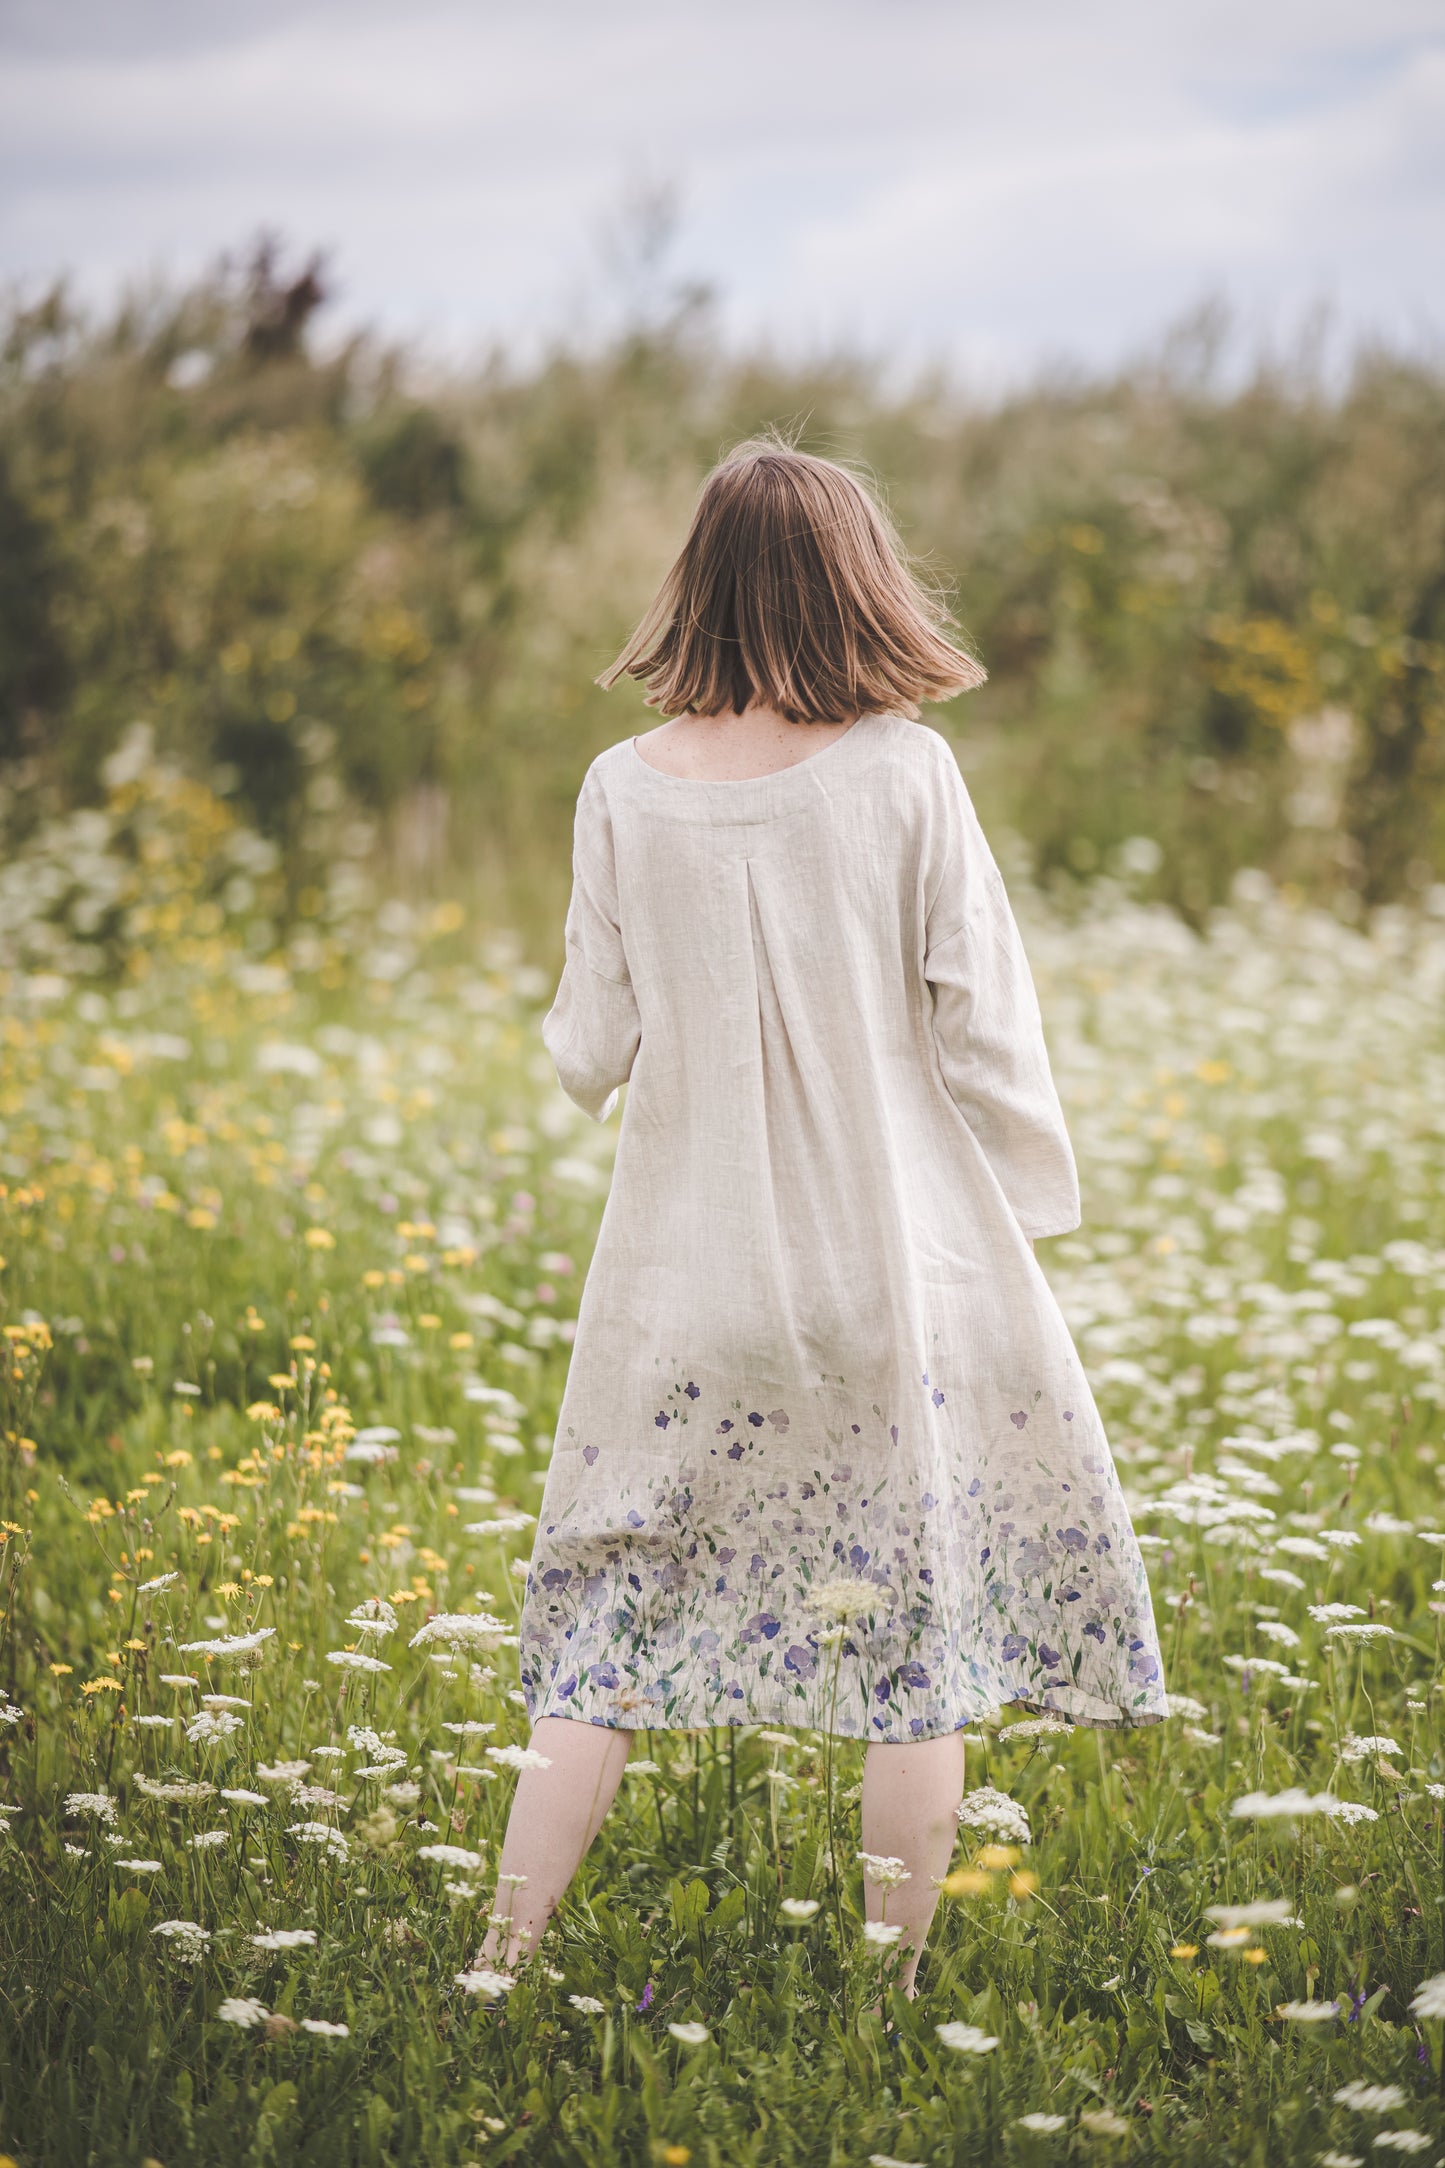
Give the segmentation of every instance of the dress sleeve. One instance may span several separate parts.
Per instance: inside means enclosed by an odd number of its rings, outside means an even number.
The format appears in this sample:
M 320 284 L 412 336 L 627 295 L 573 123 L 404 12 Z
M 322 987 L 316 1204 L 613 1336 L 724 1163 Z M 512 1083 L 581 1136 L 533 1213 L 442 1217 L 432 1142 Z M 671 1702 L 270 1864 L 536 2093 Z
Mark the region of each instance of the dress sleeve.
M 560 1085 L 576 1105 L 599 1122 L 608 1119 L 621 1086 L 629 1077 L 640 1040 L 640 1020 L 621 933 L 612 829 L 604 792 L 590 769 L 578 798 L 574 827 L 573 884 L 565 925 L 565 963 L 554 1001 L 542 1024 L 542 1036 L 556 1066 Z
M 1081 1221 L 1076 1164 L 1051 1072 L 1033 979 L 1005 886 L 947 742 L 940 760 L 941 775 L 925 868 L 925 973 L 932 995 L 932 1027 L 946 1088 L 968 1122 L 1025 1236 L 1031 1239 L 1072 1231 Z

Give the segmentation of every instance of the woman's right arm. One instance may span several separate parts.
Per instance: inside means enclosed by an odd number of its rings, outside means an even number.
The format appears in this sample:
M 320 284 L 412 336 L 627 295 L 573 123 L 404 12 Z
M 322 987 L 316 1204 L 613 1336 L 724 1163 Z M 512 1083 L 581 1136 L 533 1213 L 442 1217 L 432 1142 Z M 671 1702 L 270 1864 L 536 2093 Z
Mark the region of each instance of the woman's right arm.
M 565 1094 L 594 1119 L 604 1121 L 613 1109 L 620 1086 L 628 1079 L 640 1041 L 640 1020 L 621 934 L 611 820 L 602 788 L 590 769 L 578 798 L 574 827 L 573 882 L 565 928 L 565 963 L 554 1001 L 541 1026 Z

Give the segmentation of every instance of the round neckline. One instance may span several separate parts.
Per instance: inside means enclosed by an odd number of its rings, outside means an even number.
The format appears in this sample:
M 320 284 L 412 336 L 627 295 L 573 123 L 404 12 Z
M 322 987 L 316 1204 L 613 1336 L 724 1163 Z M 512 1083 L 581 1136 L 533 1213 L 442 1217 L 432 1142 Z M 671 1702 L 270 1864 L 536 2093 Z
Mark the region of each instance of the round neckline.
M 879 718 L 875 712 L 869 711 L 859 715 L 848 729 L 819 750 L 781 768 L 747 777 L 735 778 L 687 777 L 671 774 L 652 765 L 640 754 L 636 735 L 629 739 L 634 765 L 664 784 L 689 789 L 717 790 L 734 792 L 777 783 L 784 778 L 827 758 L 856 736 L 863 724 Z

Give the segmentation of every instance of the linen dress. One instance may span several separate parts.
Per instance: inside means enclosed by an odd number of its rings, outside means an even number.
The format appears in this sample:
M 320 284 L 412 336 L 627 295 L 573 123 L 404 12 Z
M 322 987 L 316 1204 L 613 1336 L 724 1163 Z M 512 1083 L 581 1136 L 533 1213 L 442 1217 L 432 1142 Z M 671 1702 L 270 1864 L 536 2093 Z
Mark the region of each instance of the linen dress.
M 591 763 L 577 803 L 564 970 L 542 1032 L 565 1092 L 600 1121 L 628 1081 L 611 1185 L 583 1294 L 521 1617 L 521 1677 L 529 1712 L 633 1729 L 766 1723 L 894 1742 L 940 1736 L 1007 1702 L 1097 1727 L 1157 1723 L 1168 1711 L 1147 1577 L 1107 1441 L 1068 1329 L 1029 1241 L 1080 1224 L 1076 1167 L 1048 1062 L 1035 990 L 1006 892 L 947 740 L 914 720 L 872 713 L 788 770 L 741 782 L 680 779 L 651 768 L 628 738 Z

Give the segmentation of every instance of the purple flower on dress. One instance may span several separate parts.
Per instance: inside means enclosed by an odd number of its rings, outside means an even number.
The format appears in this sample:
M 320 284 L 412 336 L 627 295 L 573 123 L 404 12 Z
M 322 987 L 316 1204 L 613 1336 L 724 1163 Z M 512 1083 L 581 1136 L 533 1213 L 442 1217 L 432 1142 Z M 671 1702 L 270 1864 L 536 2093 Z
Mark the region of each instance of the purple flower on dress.
M 1025 1426 L 1028 1419 L 1026 1411 L 1016 1411 L 1011 1413 L 1010 1419 L 1014 1426 L 1020 1430 Z
M 767 1420 L 781 1433 L 785 1433 L 790 1427 L 790 1419 L 785 1411 L 778 1409 L 769 1413 Z
M 967 1488 L 967 1495 L 971 1498 L 977 1496 L 983 1487 L 981 1478 L 975 1476 Z
M 620 1677 L 616 1667 L 611 1661 L 591 1665 L 588 1675 L 591 1683 L 600 1688 L 616 1691 L 620 1685 Z
M 897 1424 L 890 1426 L 890 1436 L 895 1449 L 899 1441 L 899 1430 Z
M 786 1650 L 783 1668 L 801 1680 L 811 1680 L 817 1673 L 817 1657 L 815 1652 L 804 1644 L 793 1644 Z
M 760 1412 L 753 1411 L 748 1414 L 747 1421 L 752 1427 L 759 1428 L 763 1425 L 764 1417 Z
M 687 1396 L 691 1399 L 696 1399 L 700 1394 L 700 1389 L 691 1379 L 683 1389 Z
M 564 1700 L 571 1697 L 576 1691 L 578 1684 L 578 1676 L 574 1673 L 557 1687 L 556 1692 L 558 1700 Z
M 910 1659 L 898 1668 L 897 1677 L 899 1685 L 908 1690 L 926 1690 L 931 1684 L 930 1674 L 919 1662 Z
M 1103 1627 L 1098 1621 L 1089 1621 L 1084 1628 L 1085 1634 L 1096 1638 L 1102 1646 L 1107 1638 Z
M 725 1435 L 730 1432 L 735 1427 L 732 1419 L 724 1419 L 717 1427 L 717 1435 Z
M 876 1682 L 874 1689 L 874 1697 L 880 1703 L 886 1703 L 891 1697 L 892 1690 L 890 1682 L 886 1676 Z
M 665 1411 L 659 1411 L 654 1419 L 656 1428 L 664 1429 L 668 1426 L 670 1419 L 669 1413 Z
M 645 1517 L 634 1508 L 629 1510 L 625 1517 L 627 1525 L 636 1528 L 640 1528 L 645 1525 Z
M 1005 1635 L 1001 1650 L 1001 1657 L 1004 1662 L 1015 1662 L 1026 1655 L 1028 1646 L 1027 1637 L 1018 1633 L 1010 1633 Z
M 1066 1409 L 1063 1413 L 1063 1420 L 1071 1422 L 1074 1418 L 1074 1411 Z
M 945 1403 L 945 1396 L 942 1390 L 935 1387 L 931 1393 L 932 1404 L 936 1407 L 942 1407 Z
M 1082 1530 L 1074 1526 L 1061 1530 L 1060 1541 L 1072 1552 L 1079 1552 L 1087 1549 L 1087 1538 Z
M 758 1612 L 741 1629 L 739 1638 L 746 1645 L 756 1644 L 760 1639 L 773 1640 L 781 1629 L 781 1620 L 769 1612 Z
M 601 1450 L 593 1444 L 582 1448 L 582 1456 L 585 1462 L 589 1467 L 595 1464 Z
M 571 1569 L 553 1568 L 542 1574 L 542 1587 L 555 1591 L 566 1588 L 571 1579 Z
M 1041 1664 L 1046 1668 L 1053 1668 L 1059 1664 L 1061 1660 L 1060 1653 L 1052 1649 L 1045 1642 L 1040 1641 L 1038 1648 L 1038 1657 Z
M 740 1461 L 743 1456 L 744 1450 L 743 1441 L 739 1440 L 727 1449 L 727 1457 L 735 1462 Z

